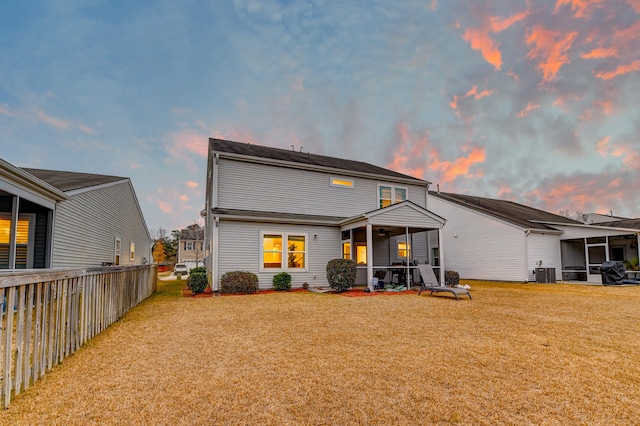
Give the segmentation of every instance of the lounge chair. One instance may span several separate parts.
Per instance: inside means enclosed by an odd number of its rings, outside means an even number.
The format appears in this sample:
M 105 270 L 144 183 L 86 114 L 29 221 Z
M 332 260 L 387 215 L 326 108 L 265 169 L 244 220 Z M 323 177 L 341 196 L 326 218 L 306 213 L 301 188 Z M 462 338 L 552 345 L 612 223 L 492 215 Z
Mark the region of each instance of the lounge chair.
M 418 295 L 419 295 L 424 291 L 429 291 L 430 294 L 437 293 L 449 293 L 454 295 L 457 301 L 459 299 L 459 295 L 467 295 L 471 300 L 472 297 L 468 289 L 457 287 L 448 287 L 439 285 L 432 268 L 430 264 L 420 264 L 418 267 L 423 279 Z

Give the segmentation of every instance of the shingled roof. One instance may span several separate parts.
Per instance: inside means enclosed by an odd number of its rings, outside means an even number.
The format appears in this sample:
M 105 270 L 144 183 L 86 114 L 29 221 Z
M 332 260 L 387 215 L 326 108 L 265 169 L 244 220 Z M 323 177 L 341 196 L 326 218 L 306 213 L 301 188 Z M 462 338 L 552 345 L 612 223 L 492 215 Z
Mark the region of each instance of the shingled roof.
M 123 177 L 83 173 L 60 171 L 26 168 L 21 168 L 26 172 L 36 177 L 61 191 L 65 192 L 119 181 L 128 179 Z
M 598 223 L 595 225 L 601 226 L 632 229 L 636 229 L 640 230 L 640 217 L 635 219 L 629 219 L 606 222 Z
M 523 205 L 510 201 L 486 198 L 459 194 L 436 192 L 430 191 L 429 195 L 475 210 L 521 227 L 527 229 L 554 230 L 552 227 L 539 222 L 572 224 L 585 225 L 578 221 Z
M 298 164 L 304 164 L 323 167 L 338 170 L 356 172 L 415 181 L 416 184 L 423 185 L 428 185 L 430 182 L 367 163 L 359 161 L 338 158 L 304 152 L 269 147 L 220 139 L 210 138 L 209 143 L 210 150 L 218 152 L 235 154 L 245 156 L 256 157 Z

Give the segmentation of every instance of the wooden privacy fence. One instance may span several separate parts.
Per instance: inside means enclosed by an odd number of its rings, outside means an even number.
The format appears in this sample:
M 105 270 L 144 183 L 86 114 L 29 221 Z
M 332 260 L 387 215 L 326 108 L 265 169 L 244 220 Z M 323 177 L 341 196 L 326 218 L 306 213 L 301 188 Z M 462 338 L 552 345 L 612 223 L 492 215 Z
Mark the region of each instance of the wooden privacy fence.
M 26 389 L 66 357 L 79 349 L 84 343 L 116 321 L 130 309 L 144 300 L 157 290 L 157 265 L 140 265 L 138 266 L 111 267 L 77 270 L 34 271 L 0 274 L 0 346 L 0 397 L 4 409 L 8 408 L 12 397 Z

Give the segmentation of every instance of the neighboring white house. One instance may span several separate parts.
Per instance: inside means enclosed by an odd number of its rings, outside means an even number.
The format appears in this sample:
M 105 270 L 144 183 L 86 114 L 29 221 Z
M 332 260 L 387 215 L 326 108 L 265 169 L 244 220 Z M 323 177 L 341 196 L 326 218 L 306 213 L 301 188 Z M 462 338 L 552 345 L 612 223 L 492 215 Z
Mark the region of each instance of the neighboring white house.
M 358 265 L 357 283 L 371 285 L 376 271 L 387 271 L 386 281 L 391 280 L 395 272 L 408 282 L 419 280 L 415 263 L 429 263 L 431 254 L 429 231 L 437 236 L 446 220 L 426 209 L 429 182 L 366 163 L 308 153 L 216 139 L 209 139 L 205 218 L 206 239 L 208 248 L 207 268 L 211 272 L 214 290 L 218 290 L 221 276 L 228 271 L 243 270 L 258 274 L 260 288 L 272 287 L 272 277 L 283 270 L 291 274 L 293 286 L 327 286 L 326 265 L 329 260 L 342 257 L 354 259 Z M 443 264 L 443 244 L 440 244 L 439 262 Z
M 23 168 L 16 167 L 0 158 L 0 269 L 81 268 L 108 265 L 122 265 L 143 264 L 151 261 L 151 239 L 132 185 L 128 178 L 91 174 Z
M 428 207 L 430 211 L 447 218 L 447 224 L 442 233 L 447 250 L 447 269 L 458 271 L 461 278 L 523 282 L 540 281 L 540 277 L 535 272 L 549 274 L 549 268 L 556 280 L 601 282 L 600 267 L 603 261 L 631 259 L 638 256 L 638 239 L 640 223 L 612 222 L 591 225 L 509 201 L 449 193 L 430 192 Z

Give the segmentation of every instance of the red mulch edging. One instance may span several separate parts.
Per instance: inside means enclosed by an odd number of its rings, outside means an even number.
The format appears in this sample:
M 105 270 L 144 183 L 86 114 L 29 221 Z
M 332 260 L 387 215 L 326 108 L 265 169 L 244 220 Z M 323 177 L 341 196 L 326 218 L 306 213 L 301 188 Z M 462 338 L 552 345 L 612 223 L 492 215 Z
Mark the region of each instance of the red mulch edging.
M 358 297 L 381 296 L 391 296 L 396 295 L 417 294 L 419 290 L 408 290 L 396 292 L 382 291 L 366 292 L 360 289 L 352 289 L 347 291 L 339 294 L 346 297 Z
M 382 291 L 372 292 L 365 292 L 364 289 L 351 289 L 349 290 L 338 294 L 347 297 L 358 297 L 381 296 L 406 295 L 409 294 L 417 294 L 419 290 L 408 290 L 397 292 Z M 278 293 L 283 292 L 270 289 L 266 290 L 259 290 L 258 292 L 246 294 L 218 294 L 221 296 L 237 296 L 256 295 Z M 301 288 L 296 288 L 287 292 L 307 292 L 308 290 Z M 197 295 L 194 297 L 198 297 L 201 295 Z M 336 294 L 335 292 L 330 294 Z M 206 297 L 205 295 L 200 297 Z

